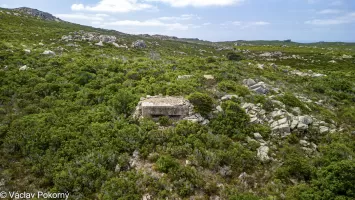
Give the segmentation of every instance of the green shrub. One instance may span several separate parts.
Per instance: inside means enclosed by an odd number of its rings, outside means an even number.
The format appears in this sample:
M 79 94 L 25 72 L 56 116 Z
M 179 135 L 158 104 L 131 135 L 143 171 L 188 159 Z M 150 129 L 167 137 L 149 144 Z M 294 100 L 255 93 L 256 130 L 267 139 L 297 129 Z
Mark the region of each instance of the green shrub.
M 250 92 L 248 88 L 244 86 L 240 85 L 236 85 L 235 87 L 236 93 L 238 96 L 244 97 L 250 94 Z
M 159 120 L 158 121 L 161 126 L 169 126 L 173 123 L 172 122 L 169 117 L 165 116 L 159 117 Z
M 161 172 L 168 173 L 170 171 L 175 169 L 179 167 L 179 163 L 173 158 L 169 155 L 165 156 L 162 156 L 157 160 L 156 165 L 156 169 Z
M 228 60 L 234 61 L 238 61 L 242 60 L 242 57 L 239 55 L 233 52 L 228 52 L 226 57 L 227 57 Z
M 207 63 L 215 63 L 216 61 L 217 60 L 213 57 L 208 57 L 206 60 Z
M 194 106 L 195 111 L 199 113 L 203 116 L 205 117 L 212 111 L 214 102 L 212 98 L 208 95 L 203 93 L 195 92 L 188 97 L 188 99 Z
M 224 112 L 218 114 L 218 116 L 211 121 L 211 125 L 210 125 L 214 133 L 227 135 L 230 136 L 238 136 L 243 137 L 243 133 L 244 134 L 248 131 L 248 127 L 250 118 L 249 117 L 246 113 L 244 109 L 243 109 L 236 103 L 232 101 L 227 101 L 222 104 L 222 108 Z
M 303 102 L 301 101 L 296 97 L 293 94 L 289 93 L 285 93 L 284 95 L 277 98 L 277 99 L 283 103 L 287 106 L 292 107 L 299 107 L 302 111 L 307 112 L 308 112 L 308 110 L 305 106 Z
M 220 82 L 219 82 L 217 87 L 218 87 L 219 90 L 225 92 L 229 93 L 230 92 L 236 92 L 236 86 L 237 84 L 233 81 L 228 80 L 224 80 Z

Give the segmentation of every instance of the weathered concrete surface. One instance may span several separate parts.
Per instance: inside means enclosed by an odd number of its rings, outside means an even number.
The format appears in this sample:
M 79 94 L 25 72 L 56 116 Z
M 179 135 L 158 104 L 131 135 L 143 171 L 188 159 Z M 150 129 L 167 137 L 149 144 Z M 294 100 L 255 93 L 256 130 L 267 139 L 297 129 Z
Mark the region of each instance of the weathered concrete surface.
M 189 113 L 189 107 L 183 98 L 177 97 L 155 97 L 157 98 L 153 98 L 147 99 L 142 101 L 141 107 L 142 111 L 142 116 L 145 117 L 165 116 L 172 117 L 182 118 L 188 115 Z
M 152 118 L 155 120 L 162 116 L 166 116 L 171 119 L 178 120 L 186 120 L 198 123 L 205 124 L 209 123 L 209 120 L 203 118 L 199 113 L 195 113 L 192 104 L 187 100 L 182 97 L 160 96 L 162 95 L 156 96 L 148 96 L 146 97 L 142 97 L 136 108 L 135 112 L 133 113 L 133 117 L 138 119 L 139 118 Z

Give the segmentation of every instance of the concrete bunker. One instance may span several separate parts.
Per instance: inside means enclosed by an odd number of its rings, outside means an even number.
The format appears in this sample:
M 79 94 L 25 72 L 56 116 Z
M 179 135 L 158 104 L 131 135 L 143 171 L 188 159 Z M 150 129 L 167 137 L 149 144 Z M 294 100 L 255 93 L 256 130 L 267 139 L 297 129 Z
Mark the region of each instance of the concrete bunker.
M 164 116 L 168 117 L 173 120 L 187 120 L 199 123 L 207 124 L 208 120 L 204 119 L 199 113 L 195 113 L 192 104 L 186 99 L 182 97 L 162 96 L 149 96 L 149 94 L 146 98 L 142 97 L 136 108 L 136 109 L 133 115 L 134 118 L 152 118 L 154 121 Z
M 145 117 L 158 118 L 162 116 L 166 116 L 173 119 L 181 119 L 189 115 L 189 109 L 188 102 L 185 102 L 184 98 L 176 97 L 157 97 L 155 98 L 151 98 L 143 100 L 141 104 L 141 112 L 143 117 Z

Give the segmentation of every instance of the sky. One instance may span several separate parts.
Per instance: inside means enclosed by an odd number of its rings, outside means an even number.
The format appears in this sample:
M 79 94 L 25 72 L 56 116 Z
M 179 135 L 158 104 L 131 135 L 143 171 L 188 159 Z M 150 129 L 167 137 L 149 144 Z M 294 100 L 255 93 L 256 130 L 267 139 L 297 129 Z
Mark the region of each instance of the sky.
M 355 42 L 355 0 L 59 0 L 0 0 L 0 7 L 13 8 L 25 6 L 48 12 L 66 21 L 100 28 L 111 29 L 130 34 L 158 34 L 188 38 L 197 38 L 212 41 L 259 40 L 289 40 L 301 42 L 334 41 Z

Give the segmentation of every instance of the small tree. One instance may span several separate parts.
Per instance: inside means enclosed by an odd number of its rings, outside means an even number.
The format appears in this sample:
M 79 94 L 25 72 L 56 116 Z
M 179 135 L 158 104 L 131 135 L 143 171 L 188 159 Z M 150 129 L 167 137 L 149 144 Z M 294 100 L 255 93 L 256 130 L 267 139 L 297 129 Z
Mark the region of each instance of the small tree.
M 229 52 L 228 54 L 227 52 L 227 59 L 233 61 L 238 61 L 242 60 L 242 57 L 239 55 L 233 52 Z
M 209 95 L 197 92 L 192 94 L 188 97 L 188 98 L 190 102 L 194 105 L 195 111 L 199 113 L 203 116 L 205 117 L 212 111 L 213 105 L 213 100 Z

